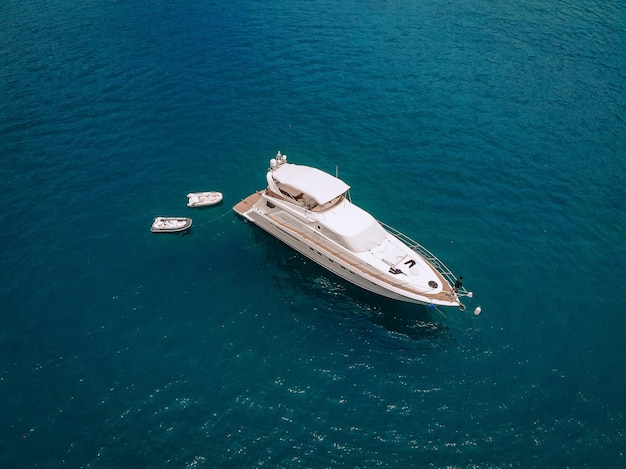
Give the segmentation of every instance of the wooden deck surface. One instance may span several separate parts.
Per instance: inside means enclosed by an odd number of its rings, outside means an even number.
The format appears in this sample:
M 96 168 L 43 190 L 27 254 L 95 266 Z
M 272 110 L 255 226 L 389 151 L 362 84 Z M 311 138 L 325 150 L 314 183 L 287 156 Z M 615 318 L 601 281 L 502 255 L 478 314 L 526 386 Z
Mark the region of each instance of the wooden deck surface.
M 259 191 L 249 196 L 242 200 L 233 207 L 233 210 L 240 215 L 242 215 L 247 211 L 259 200 L 263 191 Z

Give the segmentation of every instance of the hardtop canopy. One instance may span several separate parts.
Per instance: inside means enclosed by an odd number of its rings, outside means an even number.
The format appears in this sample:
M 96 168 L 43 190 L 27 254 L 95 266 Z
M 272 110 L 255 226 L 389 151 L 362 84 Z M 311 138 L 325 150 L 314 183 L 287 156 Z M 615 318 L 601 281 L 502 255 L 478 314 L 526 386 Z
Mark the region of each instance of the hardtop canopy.
M 322 205 L 343 194 L 351 187 L 341 180 L 325 172 L 312 167 L 302 165 L 288 164 L 284 164 L 272 172 L 273 177 L 277 183 L 286 185 L 299 191 L 317 202 L 317 204 Z

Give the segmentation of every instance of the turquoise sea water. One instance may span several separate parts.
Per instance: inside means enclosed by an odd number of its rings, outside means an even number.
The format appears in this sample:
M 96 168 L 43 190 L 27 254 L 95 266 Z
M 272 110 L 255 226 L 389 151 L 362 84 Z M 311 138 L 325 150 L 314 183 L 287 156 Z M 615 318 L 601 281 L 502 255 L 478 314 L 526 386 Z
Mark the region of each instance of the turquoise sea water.
M 626 288 L 622 277 L 626 267 L 626 6 L 621 2 L 569 1 L 301 1 L 69 1 L 9 0 L 0 4 L 0 244 L 2 251 L 0 275 L 0 463 L 1 467 L 626 467 Z M 344 283 L 230 212 L 234 203 L 263 186 L 268 160 L 279 149 L 293 161 L 336 172 L 350 185 L 353 201 L 438 254 L 475 294 L 466 311 L 443 311 L 384 300 Z M 189 235 L 153 235 L 148 228 L 157 215 L 191 216 L 195 223 Z M 204 190 L 222 190 L 225 203 L 208 209 L 187 209 L 185 194 Z M 484 312 L 477 318 L 470 313 L 479 304 Z

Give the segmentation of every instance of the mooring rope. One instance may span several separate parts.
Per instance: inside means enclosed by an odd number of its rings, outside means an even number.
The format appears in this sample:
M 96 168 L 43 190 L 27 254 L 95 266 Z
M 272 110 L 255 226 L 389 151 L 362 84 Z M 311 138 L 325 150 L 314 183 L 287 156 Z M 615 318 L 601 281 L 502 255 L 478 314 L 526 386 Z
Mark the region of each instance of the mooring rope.
M 439 313 L 445 318 L 446 316 L 444 312 L 439 308 L 435 305 L 431 303 L 428 307 L 429 309 L 433 309 L 435 310 Z
M 201 226 L 218 220 L 229 214 L 233 211 L 233 209 L 232 207 L 229 211 L 213 219 L 200 223 L 194 226 Z

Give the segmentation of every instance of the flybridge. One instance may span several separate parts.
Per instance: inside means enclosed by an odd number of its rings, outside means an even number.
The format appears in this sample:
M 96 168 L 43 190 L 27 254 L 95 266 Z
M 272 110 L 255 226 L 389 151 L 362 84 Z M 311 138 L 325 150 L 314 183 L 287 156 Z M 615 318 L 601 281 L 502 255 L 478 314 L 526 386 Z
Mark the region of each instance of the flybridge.
M 296 193 L 292 194 L 296 199 L 299 194 L 312 200 L 319 205 L 323 205 L 336 198 L 346 193 L 350 188 L 345 182 L 318 169 L 306 166 L 298 165 L 291 165 L 287 163 L 287 155 L 282 155 L 279 150 L 276 156 L 270 160 L 270 170 L 268 174 L 268 183 L 270 183 L 270 175 L 274 182 L 291 188 Z

